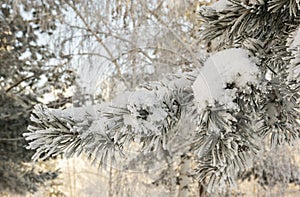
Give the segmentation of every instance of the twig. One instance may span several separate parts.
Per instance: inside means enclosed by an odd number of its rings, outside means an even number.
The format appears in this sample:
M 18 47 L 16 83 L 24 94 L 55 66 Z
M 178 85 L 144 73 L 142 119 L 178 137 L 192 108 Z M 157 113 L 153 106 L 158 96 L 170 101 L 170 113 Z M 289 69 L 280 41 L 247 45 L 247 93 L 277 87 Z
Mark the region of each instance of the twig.
M 11 86 L 6 90 L 6 93 L 13 89 L 13 88 L 17 86 L 21 83 L 25 81 L 34 77 L 36 75 L 31 75 L 33 76 L 29 76 L 20 80 Z

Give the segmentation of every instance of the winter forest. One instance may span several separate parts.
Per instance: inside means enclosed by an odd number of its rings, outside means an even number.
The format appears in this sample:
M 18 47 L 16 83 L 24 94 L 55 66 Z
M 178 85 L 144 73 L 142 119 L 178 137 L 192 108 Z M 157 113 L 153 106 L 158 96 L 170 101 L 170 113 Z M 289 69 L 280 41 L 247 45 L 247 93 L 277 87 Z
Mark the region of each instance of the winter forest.
M 0 196 L 7 197 L 186 197 L 197 197 L 300 196 L 300 77 L 300 0 L 90 0 L 0 0 L 0 188 Z

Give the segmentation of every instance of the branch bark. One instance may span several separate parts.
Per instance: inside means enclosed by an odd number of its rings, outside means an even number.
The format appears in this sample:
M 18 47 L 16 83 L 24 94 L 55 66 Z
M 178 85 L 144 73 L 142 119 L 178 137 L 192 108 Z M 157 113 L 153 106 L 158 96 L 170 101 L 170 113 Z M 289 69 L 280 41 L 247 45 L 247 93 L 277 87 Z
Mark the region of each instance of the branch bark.
M 5 89 L 6 93 L 10 91 L 14 88 L 16 87 L 23 82 L 28 80 L 34 77 L 36 75 L 32 75 L 30 76 L 29 76 L 20 80 L 11 86 L 7 89 L 6 90 Z
M 179 190 L 178 197 L 188 197 L 189 195 L 189 176 L 188 172 L 191 168 L 191 159 L 189 155 L 183 154 L 181 157 L 180 169 L 179 182 Z

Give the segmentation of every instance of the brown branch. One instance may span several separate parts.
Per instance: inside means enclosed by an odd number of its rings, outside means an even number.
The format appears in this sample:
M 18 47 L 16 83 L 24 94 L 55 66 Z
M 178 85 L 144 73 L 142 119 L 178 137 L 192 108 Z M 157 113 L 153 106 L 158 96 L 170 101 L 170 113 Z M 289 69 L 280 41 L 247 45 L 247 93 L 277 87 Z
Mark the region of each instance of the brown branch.
M 15 87 L 16 87 L 23 82 L 34 77 L 36 75 L 31 75 L 33 76 L 29 76 L 20 80 L 11 86 L 7 89 L 6 88 L 6 93 L 13 89 Z

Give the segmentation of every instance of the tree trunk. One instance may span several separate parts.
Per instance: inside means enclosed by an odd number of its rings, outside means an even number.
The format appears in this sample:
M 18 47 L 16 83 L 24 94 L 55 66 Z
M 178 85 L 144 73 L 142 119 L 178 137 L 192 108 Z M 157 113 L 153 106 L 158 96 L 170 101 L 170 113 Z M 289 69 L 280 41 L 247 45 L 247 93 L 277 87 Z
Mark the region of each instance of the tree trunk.
M 109 197 L 113 197 L 113 170 L 112 163 L 111 161 L 109 172 L 109 186 L 108 195 Z
M 180 171 L 179 180 L 178 185 L 179 183 L 179 190 L 178 197 L 188 197 L 189 195 L 189 187 L 190 181 L 188 172 L 191 167 L 191 157 L 185 154 L 181 156 Z
M 163 148 L 164 156 L 168 166 L 169 176 L 170 183 L 169 187 L 170 195 L 168 196 L 172 197 L 175 197 L 176 193 L 176 173 L 174 169 L 172 156 L 170 154 L 168 150 L 164 149 Z

